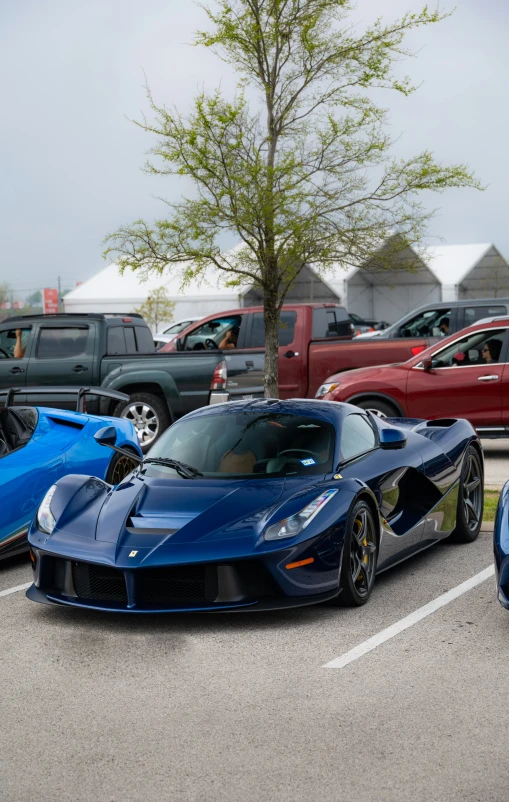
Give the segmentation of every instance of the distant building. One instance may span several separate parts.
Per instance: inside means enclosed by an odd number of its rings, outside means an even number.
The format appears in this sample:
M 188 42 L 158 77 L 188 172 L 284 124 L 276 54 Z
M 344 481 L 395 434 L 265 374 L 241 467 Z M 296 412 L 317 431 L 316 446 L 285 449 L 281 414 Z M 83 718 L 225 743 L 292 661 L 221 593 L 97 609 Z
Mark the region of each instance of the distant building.
M 509 264 L 493 244 L 440 246 L 422 249 L 407 248 L 394 255 L 386 255 L 393 253 L 389 239 L 370 260 L 360 267 L 316 269 L 305 267 L 285 300 L 289 303 L 320 302 L 341 302 L 351 311 L 365 317 L 394 322 L 415 308 L 432 302 L 485 297 L 509 297 Z M 165 285 L 170 300 L 175 301 L 174 319 L 209 315 L 241 306 L 259 305 L 263 303 L 261 291 L 254 287 L 235 288 L 225 287 L 225 276 L 218 271 L 208 271 L 206 280 L 193 280 L 181 290 L 181 279 L 175 271 L 151 276 L 146 282 L 141 281 L 135 272 L 120 273 L 113 263 L 67 294 L 63 300 L 65 312 L 131 312 L 142 304 L 154 289 Z M 394 269 L 378 269 L 382 256 L 390 264 L 394 261 Z M 412 267 L 410 272 L 402 267 Z

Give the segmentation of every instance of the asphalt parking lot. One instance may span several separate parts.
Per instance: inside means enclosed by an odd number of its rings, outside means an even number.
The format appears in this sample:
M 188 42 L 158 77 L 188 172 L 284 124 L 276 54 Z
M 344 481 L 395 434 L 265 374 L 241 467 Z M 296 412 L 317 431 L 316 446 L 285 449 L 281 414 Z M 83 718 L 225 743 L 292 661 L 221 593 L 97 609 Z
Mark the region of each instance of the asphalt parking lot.
M 171 800 L 186 802 L 344 802 L 434 802 L 506 802 L 509 775 L 504 734 L 509 714 L 504 712 L 509 645 L 509 614 L 498 605 L 492 576 L 341 669 L 324 666 L 492 565 L 491 531 L 484 530 L 473 546 L 443 544 L 378 578 L 374 594 L 366 607 L 354 610 L 320 606 L 285 612 L 246 615 L 133 617 L 106 615 L 36 605 L 27 601 L 23 592 L 1 593 L 30 581 L 31 568 L 24 557 L 0 565 L 0 801 L 7 802 L 105 801 Z M 500 474 L 505 456 L 487 457 L 487 479 L 493 462 Z

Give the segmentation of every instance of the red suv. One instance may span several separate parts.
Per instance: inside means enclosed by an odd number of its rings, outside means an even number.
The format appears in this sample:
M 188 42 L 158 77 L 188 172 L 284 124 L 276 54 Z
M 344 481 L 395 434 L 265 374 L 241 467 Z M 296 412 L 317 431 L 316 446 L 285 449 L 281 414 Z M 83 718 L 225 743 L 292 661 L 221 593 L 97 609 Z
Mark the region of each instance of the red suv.
M 349 371 L 332 376 L 317 390 L 316 397 L 327 400 L 353 403 L 380 416 L 434 419 L 448 417 L 467 418 L 484 436 L 493 437 L 507 436 L 509 432 L 509 317 L 481 321 L 441 341 L 404 363 Z

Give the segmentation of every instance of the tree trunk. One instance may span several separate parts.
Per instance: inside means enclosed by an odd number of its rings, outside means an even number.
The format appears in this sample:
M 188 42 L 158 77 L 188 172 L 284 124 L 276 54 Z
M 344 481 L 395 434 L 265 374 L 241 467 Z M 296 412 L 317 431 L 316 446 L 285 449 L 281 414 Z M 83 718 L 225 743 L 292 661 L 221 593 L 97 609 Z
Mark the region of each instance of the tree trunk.
M 278 363 L 279 314 L 277 292 L 273 292 L 265 291 L 264 296 L 265 349 L 264 383 L 265 397 L 270 398 L 279 398 L 279 387 L 278 380 L 279 376 Z

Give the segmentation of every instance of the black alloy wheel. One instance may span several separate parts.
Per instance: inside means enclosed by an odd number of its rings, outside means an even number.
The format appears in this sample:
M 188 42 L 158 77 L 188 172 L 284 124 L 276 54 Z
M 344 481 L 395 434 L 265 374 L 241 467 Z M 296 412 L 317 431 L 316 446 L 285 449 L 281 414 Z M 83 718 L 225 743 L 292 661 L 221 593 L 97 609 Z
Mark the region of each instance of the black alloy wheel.
M 462 543 L 470 543 L 476 540 L 481 529 L 484 506 L 484 479 L 481 459 L 476 448 L 470 445 L 465 455 L 460 481 L 457 510 L 456 528 L 451 536 L 451 540 Z
M 373 514 L 367 502 L 360 500 L 353 505 L 347 520 L 343 550 L 342 565 L 340 579 L 341 592 L 337 598 L 337 604 L 349 606 L 362 606 L 368 601 L 374 585 L 378 553 L 378 535 Z

